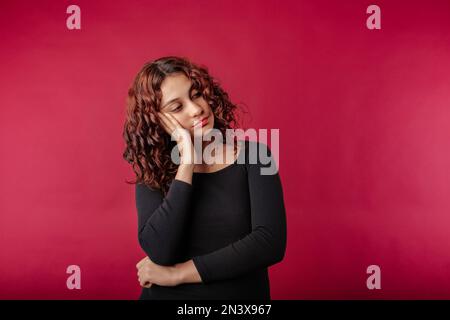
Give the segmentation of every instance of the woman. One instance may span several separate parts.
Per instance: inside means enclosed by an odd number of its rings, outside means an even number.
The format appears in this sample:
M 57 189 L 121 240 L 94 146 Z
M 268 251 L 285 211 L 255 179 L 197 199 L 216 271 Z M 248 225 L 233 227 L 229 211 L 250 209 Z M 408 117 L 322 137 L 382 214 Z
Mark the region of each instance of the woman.
M 124 128 L 124 137 L 127 146 L 123 156 L 132 166 L 137 178 L 135 185 L 139 243 L 147 256 L 137 263 L 138 281 L 143 288 L 140 299 L 270 299 L 270 288 L 267 268 L 283 259 L 286 245 L 286 220 L 281 183 L 278 173 L 263 176 L 260 169 L 265 166 L 258 157 L 251 163 L 252 156 L 264 151 L 271 157 L 270 149 L 264 143 L 245 141 L 219 141 L 211 154 L 213 162 L 206 162 L 201 153 L 213 142 L 203 141 L 213 129 L 224 134 L 236 123 L 235 116 L 236 107 L 229 99 L 227 94 L 209 74 L 206 68 L 194 64 L 187 59 L 170 56 L 145 64 L 136 77 L 128 93 L 127 117 Z M 199 148 L 195 142 L 198 137 L 202 143 Z M 231 160 L 223 162 L 224 157 Z

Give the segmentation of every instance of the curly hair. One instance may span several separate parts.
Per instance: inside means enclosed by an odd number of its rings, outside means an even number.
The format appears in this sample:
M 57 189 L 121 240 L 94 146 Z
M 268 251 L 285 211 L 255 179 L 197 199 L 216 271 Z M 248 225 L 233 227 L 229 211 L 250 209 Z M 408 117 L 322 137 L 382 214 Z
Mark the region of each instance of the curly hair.
M 126 147 L 123 153 L 123 158 L 131 164 L 137 180 L 131 182 L 125 181 L 129 184 L 143 183 L 152 189 L 161 191 L 163 195 L 166 195 L 172 181 L 175 177 L 178 167 L 171 159 L 171 150 L 176 146 L 176 142 L 171 140 L 170 136 L 163 128 L 157 115 L 162 98 L 161 85 L 164 79 L 171 74 L 178 73 L 184 73 L 192 83 L 192 87 L 202 93 L 203 98 L 208 102 L 214 115 L 214 128 L 219 129 L 225 138 L 226 129 L 233 129 L 237 124 L 236 116 L 237 106 L 231 102 L 228 95 L 214 78 L 210 76 L 206 67 L 197 65 L 183 57 L 167 56 L 146 63 L 138 73 L 128 91 L 126 115 L 123 133 L 123 137 L 126 143 Z M 235 154 L 237 147 L 233 142 Z

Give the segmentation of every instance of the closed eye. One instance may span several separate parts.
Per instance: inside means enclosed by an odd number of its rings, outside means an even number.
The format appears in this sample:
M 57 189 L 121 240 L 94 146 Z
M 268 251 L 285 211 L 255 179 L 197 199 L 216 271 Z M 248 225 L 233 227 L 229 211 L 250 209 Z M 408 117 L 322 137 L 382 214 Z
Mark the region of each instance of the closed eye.
M 171 110 L 173 111 L 177 111 L 181 109 L 181 105 L 179 105 L 175 108 Z
M 170 111 L 175 112 L 176 112 L 180 110 L 182 107 L 182 106 L 180 103 L 179 105 Z M 200 97 L 203 95 L 199 92 L 198 92 L 194 94 L 193 97 L 195 99 Z

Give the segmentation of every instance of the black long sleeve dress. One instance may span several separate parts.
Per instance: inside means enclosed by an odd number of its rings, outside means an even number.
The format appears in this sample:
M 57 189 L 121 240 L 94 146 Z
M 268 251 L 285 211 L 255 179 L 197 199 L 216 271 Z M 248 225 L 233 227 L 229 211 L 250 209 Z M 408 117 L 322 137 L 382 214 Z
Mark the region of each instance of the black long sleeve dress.
M 270 300 L 270 289 L 268 273 L 268 267 L 281 261 L 284 257 L 286 245 L 286 218 L 281 181 L 270 149 L 263 142 L 241 141 L 244 145 L 234 163 L 218 171 L 210 173 L 193 173 L 192 185 L 180 180 L 173 180 L 166 196 L 141 184 L 136 184 L 136 204 L 138 216 L 138 237 L 141 247 L 152 261 L 161 265 L 172 265 L 192 259 L 202 279 L 202 283 L 184 284 L 173 287 L 166 287 L 153 284 L 150 288 L 143 288 L 140 299 L 172 299 L 176 300 L 207 299 L 255 299 Z M 264 169 L 275 165 L 275 174 L 261 174 Z M 267 165 L 268 158 L 272 161 Z

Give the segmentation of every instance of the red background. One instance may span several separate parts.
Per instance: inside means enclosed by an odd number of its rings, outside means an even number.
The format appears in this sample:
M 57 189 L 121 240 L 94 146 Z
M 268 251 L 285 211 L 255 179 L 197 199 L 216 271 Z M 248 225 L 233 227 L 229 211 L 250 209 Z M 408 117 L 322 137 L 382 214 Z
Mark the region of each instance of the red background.
M 285 260 L 270 269 L 273 299 L 398 298 L 450 298 L 450 171 L 450 109 L 450 1 L 438 1 L 240 1 L 117 1 L 2 1 L 0 8 L 1 73 L 0 142 L 0 298 L 109 299 L 136 299 L 140 292 L 134 264 L 144 256 L 137 243 L 137 220 L 133 187 L 123 182 L 134 177 L 130 166 L 121 158 L 124 146 L 122 136 L 127 88 L 144 62 L 165 55 L 182 55 L 207 66 L 236 103 L 247 105 L 251 112 L 250 128 L 280 128 L 280 168 L 288 219 L 288 245 Z M 81 7 L 81 30 L 66 29 L 66 7 L 73 3 Z M 81 290 L 66 289 L 66 268 L 73 263 L 81 267 Z M 381 290 L 366 289 L 366 268 L 373 263 L 381 267 Z M 366 9 L 371 3 L 381 7 L 381 30 L 366 29 Z

